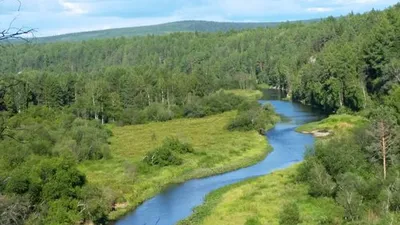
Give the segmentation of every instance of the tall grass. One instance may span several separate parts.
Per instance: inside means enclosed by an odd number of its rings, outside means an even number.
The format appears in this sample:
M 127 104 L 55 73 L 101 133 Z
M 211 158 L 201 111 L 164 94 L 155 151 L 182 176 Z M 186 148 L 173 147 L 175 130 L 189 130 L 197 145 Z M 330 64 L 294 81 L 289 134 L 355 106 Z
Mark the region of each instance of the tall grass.
M 87 176 L 89 182 L 101 187 L 109 194 L 117 196 L 121 199 L 126 200 L 125 207 L 117 210 L 110 215 L 111 219 L 118 218 L 136 207 L 145 200 L 157 194 L 171 184 L 185 181 L 189 179 L 203 177 L 225 172 L 251 165 L 264 158 L 271 149 L 268 145 L 266 139 L 255 131 L 243 132 L 231 132 L 225 129 L 227 124 L 237 113 L 233 111 L 200 119 L 180 119 L 164 122 L 154 122 L 149 124 L 111 128 L 114 135 L 111 139 L 111 159 L 94 162 L 83 163 L 80 168 Z M 147 153 L 162 145 L 163 140 L 168 137 L 176 138 L 185 143 L 191 143 L 195 153 L 183 156 L 183 165 L 162 167 L 144 165 L 142 161 Z
M 208 195 L 204 204 L 196 208 L 193 215 L 187 219 L 178 223 L 181 225 L 211 225 L 228 224 L 233 225 L 238 224 L 262 224 L 275 225 L 279 224 L 279 216 L 283 206 L 294 201 L 299 207 L 302 224 L 313 225 L 321 224 L 325 221 L 334 221 L 340 224 L 343 213 L 341 208 L 336 206 L 333 199 L 325 198 L 320 198 L 316 199 L 309 196 L 306 185 L 296 183 L 295 178 L 297 165 L 296 166 L 261 177 L 252 179 L 217 190 Z

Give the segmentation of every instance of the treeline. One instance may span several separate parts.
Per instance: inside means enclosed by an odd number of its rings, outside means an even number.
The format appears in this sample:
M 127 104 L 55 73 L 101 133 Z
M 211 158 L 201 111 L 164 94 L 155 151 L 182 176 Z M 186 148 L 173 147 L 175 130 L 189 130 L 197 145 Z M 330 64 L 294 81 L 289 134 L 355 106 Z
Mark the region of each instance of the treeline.
M 118 120 L 124 110 L 143 109 L 157 102 L 170 109 L 174 105 L 183 105 L 191 101 L 194 96 L 205 96 L 219 89 L 242 88 L 254 88 L 256 84 L 264 83 L 287 90 L 292 99 L 317 106 L 329 112 L 334 112 L 340 109 L 356 111 L 368 107 L 370 103 L 389 91 L 394 83 L 399 81 L 400 53 L 400 42 L 397 34 L 400 32 L 400 6 L 396 5 L 384 11 L 374 11 L 361 15 L 352 14 L 339 18 L 330 18 L 312 24 L 288 23 L 272 29 L 259 29 L 246 31 L 210 34 L 194 33 L 177 33 L 164 36 L 154 36 L 86 41 L 78 43 L 63 43 L 28 45 L 19 45 L 12 48 L 4 48 L 0 58 L 0 70 L 3 74 L 2 79 L 14 86 L 9 90 L 0 92 L 0 108 L 15 112 L 21 111 L 32 105 L 45 105 L 52 107 L 75 106 L 75 114 L 87 118 L 96 118 L 108 121 Z
M 344 209 L 343 217 L 346 224 L 398 224 L 400 220 L 399 214 L 400 210 L 400 180 L 399 176 L 400 166 L 400 109 L 399 105 L 400 95 L 400 86 L 397 86 L 383 102 L 366 112 L 370 122 L 351 131 L 347 134 L 341 134 L 325 141 L 319 141 L 314 148 L 309 150 L 305 161 L 299 169 L 299 180 L 309 184 L 309 194 L 314 197 L 329 197 L 334 199 L 336 203 Z M 339 224 L 342 218 L 336 218 L 332 215 L 325 215 L 321 224 Z

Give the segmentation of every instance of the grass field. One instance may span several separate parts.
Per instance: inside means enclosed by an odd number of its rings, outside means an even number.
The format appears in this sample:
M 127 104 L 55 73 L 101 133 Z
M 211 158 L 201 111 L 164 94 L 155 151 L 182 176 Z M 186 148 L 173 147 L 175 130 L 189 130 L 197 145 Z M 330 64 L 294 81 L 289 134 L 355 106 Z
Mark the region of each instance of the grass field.
M 359 126 L 361 126 L 367 123 L 369 121 L 365 118 L 360 116 L 349 115 L 345 114 L 340 114 L 342 115 L 332 115 L 327 118 L 323 120 L 307 124 L 304 125 L 297 128 L 298 133 L 299 132 L 305 132 L 322 131 L 336 133 L 350 130 Z
M 208 195 L 204 204 L 196 209 L 193 215 L 189 218 L 179 223 L 181 225 L 218 225 L 222 224 L 239 225 L 257 225 L 262 224 L 275 225 L 279 224 L 279 215 L 284 205 L 291 202 L 296 202 L 299 207 L 302 224 L 307 225 L 320 224 L 329 218 L 340 224 L 343 213 L 341 208 L 336 206 L 333 199 L 327 198 L 313 198 L 308 195 L 307 186 L 303 184 L 299 184 L 295 182 L 296 171 L 297 165 L 284 170 L 275 172 L 271 174 L 232 185 L 215 191 Z
M 112 159 L 95 162 L 86 162 L 80 166 L 80 170 L 86 174 L 88 181 L 99 187 L 103 187 L 110 192 L 127 200 L 125 207 L 111 213 L 110 218 L 114 219 L 128 212 L 145 200 L 155 195 L 172 183 L 182 182 L 191 179 L 225 172 L 251 165 L 264 158 L 271 149 L 268 145 L 265 137 L 260 135 L 256 131 L 246 132 L 230 132 L 225 129 L 226 124 L 235 116 L 237 112 L 228 112 L 223 114 L 200 119 L 179 119 L 166 122 L 160 122 L 141 125 L 111 128 L 114 136 L 110 139 Z M 141 161 L 148 152 L 159 146 L 166 137 L 176 137 L 182 141 L 191 143 L 195 150 L 195 154 L 185 155 L 183 166 L 152 167 L 145 170 L 141 169 Z
M 234 90 L 224 90 L 224 92 L 229 93 L 230 93 L 247 98 L 247 99 L 256 100 L 260 99 L 263 95 L 263 93 L 259 90 L 248 90 L 236 89 Z

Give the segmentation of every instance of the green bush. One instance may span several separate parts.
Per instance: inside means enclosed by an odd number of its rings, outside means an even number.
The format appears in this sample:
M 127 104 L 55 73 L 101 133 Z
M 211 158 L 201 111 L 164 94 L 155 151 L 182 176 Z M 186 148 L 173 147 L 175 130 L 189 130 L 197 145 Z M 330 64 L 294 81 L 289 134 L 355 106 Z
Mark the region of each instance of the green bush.
M 266 129 L 268 125 L 273 125 L 276 121 L 274 118 L 274 112 L 269 110 L 268 106 L 264 108 L 258 104 L 252 103 L 243 103 L 239 108 L 239 112 L 237 116 L 228 124 L 227 129 L 231 131 L 243 131 L 258 130 L 258 131 Z
M 158 166 L 165 167 L 163 166 L 181 165 L 184 161 L 177 155 L 183 154 L 187 154 L 195 152 L 190 144 L 180 142 L 177 138 L 166 138 L 161 146 L 152 151 L 148 153 L 143 160 L 147 165 L 154 166 Z
M 163 122 L 161 121 L 166 121 L 170 120 L 174 118 L 174 115 L 172 111 L 166 108 L 166 106 L 162 104 L 157 103 L 153 103 L 144 110 L 145 114 L 146 114 L 149 121 L 158 121 Z
M 193 147 L 190 144 L 179 141 L 179 139 L 175 138 L 168 137 L 164 140 L 163 144 L 163 148 L 166 148 L 172 151 L 177 153 L 184 154 L 193 153 L 194 151 Z
M 334 194 L 336 185 L 329 174 L 327 173 L 325 168 L 321 164 L 315 163 L 314 164 L 310 169 L 308 177 L 309 189 L 309 194 L 316 197 L 322 196 L 326 196 L 328 197 L 333 195 Z
M 151 166 L 162 166 L 160 167 L 175 165 L 181 165 L 182 163 L 182 159 L 174 155 L 170 149 L 164 147 L 160 147 L 148 153 L 147 154 L 143 160 L 143 162 L 144 162 Z
M 279 224 L 282 225 L 296 225 L 301 223 L 300 216 L 300 214 L 298 206 L 296 203 L 292 203 L 285 205 L 282 210 L 279 217 Z

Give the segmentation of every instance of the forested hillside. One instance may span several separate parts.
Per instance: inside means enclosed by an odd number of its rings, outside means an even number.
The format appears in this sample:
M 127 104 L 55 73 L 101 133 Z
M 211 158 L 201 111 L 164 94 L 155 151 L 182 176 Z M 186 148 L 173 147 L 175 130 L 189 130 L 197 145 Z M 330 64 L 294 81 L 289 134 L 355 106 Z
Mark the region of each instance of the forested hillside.
M 273 29 L 261 29 L 236 32 L 208 34 L 196 33 L 182 33 L 160 36 L 110 39 L 72 43 L 60 43 L 16 46 L 12 48 L 4 48 L 3 53 L 0 57 L 0 70 L 7 76 L 23 81 L 12 90 L 4 94 L 5 100 L 1 107 L 16 112 L 32 105 L 43 104 L 53 107 L 60 107 L 74 105 L 77 113 L 89 117 L 102 116 L 106 119 L 117 119 L 117 115 L 130 108 L 140 109 L 152 103 L 182 104 L 191 96 L 203 96 L 221 88 L 252 88 L 257 83 L 265 83 L 288 90 L 293 99 L 317 106 L 331 112 L 344 108 L 359 110 L 368 106 L 370 99 L 388 92 L 393 84 L 399 80 L 398 68 L 400 64 L 399 55 L 400 42 L 398 36 L 400 25 L 400 6 L 397 5 L 383 12 L 373 11 L 364 15 L 350 15 L 339 19 L 329 18 L 319 23 L 305 24 L 285 24 Z
M 33 42 L 45 42 L 68 41 L 80 41 L 94 39 L 112 38 L 137 36 L 156 35 L 162 35 L 177 32 L 226 32 L 232 30 L 239 30 L 259 28 L 275 27 L 280 24 L 279 22 L 253 23 L 216 22 L 206 21 L 177 21 L 179 22 L 174 22 L 156 25 L 126 28 L 121 28 L 86 32 L 67 34 L 40 38 L 36 38 Z M 306 22 L 311 22 L 315 20 L 311 20 Z
M 233 132 L 256 130 L 262 131 L 275 122 L 272 109 L 266 107 L 261 109 L 258 104 L 250 103 L 245 99 L 219 89 L 255 89 L 260 83 L 287 90 L 289 98 L 317 107 L 329 113 L 362 111 L 372 119 L 383 117 L 389 119 L 390 131 L 382 135 L 393 134 L 399 123 L 400 41 L 400 4 L 383 11 L 374 11 L 361 15 L 352 14 L 341 18 L 328 18 L 318 23 L 286 23 L 275 28 L 217 33 L 175 33 L 163 36 L 153 36 L 96 40 L 68 43 L 6 45 L 1 47 L 0 62 L 0 209 L 1 215 L 0 224 L 70 224 L 77 221 L 105 223 L 111 208 L 121 201 L 120 196 L 112 194 L 89 182 L 79 166 L 88 161 L 108 160 L 111 156 L 108 141 L 112 134 L 103 124 L 118 126 L 170 120 L 176 118 L 198 118 L 238 109 L 238 115 L 225 127 Z M 340 158 L 322 145 L 316 147 L 317 155 L 312 159 L 319 163 L 304 169 L 304 175 L 315 173 L 324 174 L 323 180 L 334 186 L 347 188 L 356 184 L 346 183 L 353 175 L 343 176 L 339 172 L 350 172 L 354 163 L 346 161 L 352 157 L 358 160 L 355 165 L 362 167 L 368 165 L 365 157 L 381 162 L 376 146 L 369 155 L 350 155 L 344 140 L 337 144 L 342 149 Z M 201 163 L 217 163 L 211 155 L 195 154 L 189 144 L 173 140 L 153 149 L 135 168 L 126 170 L 142 175 L 158 174 L 163 167 L 185 165 L 180 156 L 185 154 L 207 158 Z M 328 196 L 338 195 L 338 202 L 345 201 L 349 192 L 330 192 L 325 185 L 317 195 Z M 360 195 L 370 193 L 371 206 L 379 193 L 360 188 Z M 354 149 L 367 149 L 370 143 L 354 143 Z M 389 109 L 382 108 L 378 111 L 368 110 L 384 102 Z M 342 162 L 350 167 L 337 168 L 331 161 Z M 384 205 L 398 211 L 399 203 Z M 389 171 L 387 181 L 395 180 L 398 190 L 398 182 Z M 356 220 L 362 217 L 349 213 L 348 218 Z M 368 134 L 370 138 L 379 139 L 379 133 Z M 376 174 L 375 167 L 365 171 Z M 326 171 L 318 165 L 326 166 Z M 388 170 L 397 168 L 388 166 Z

